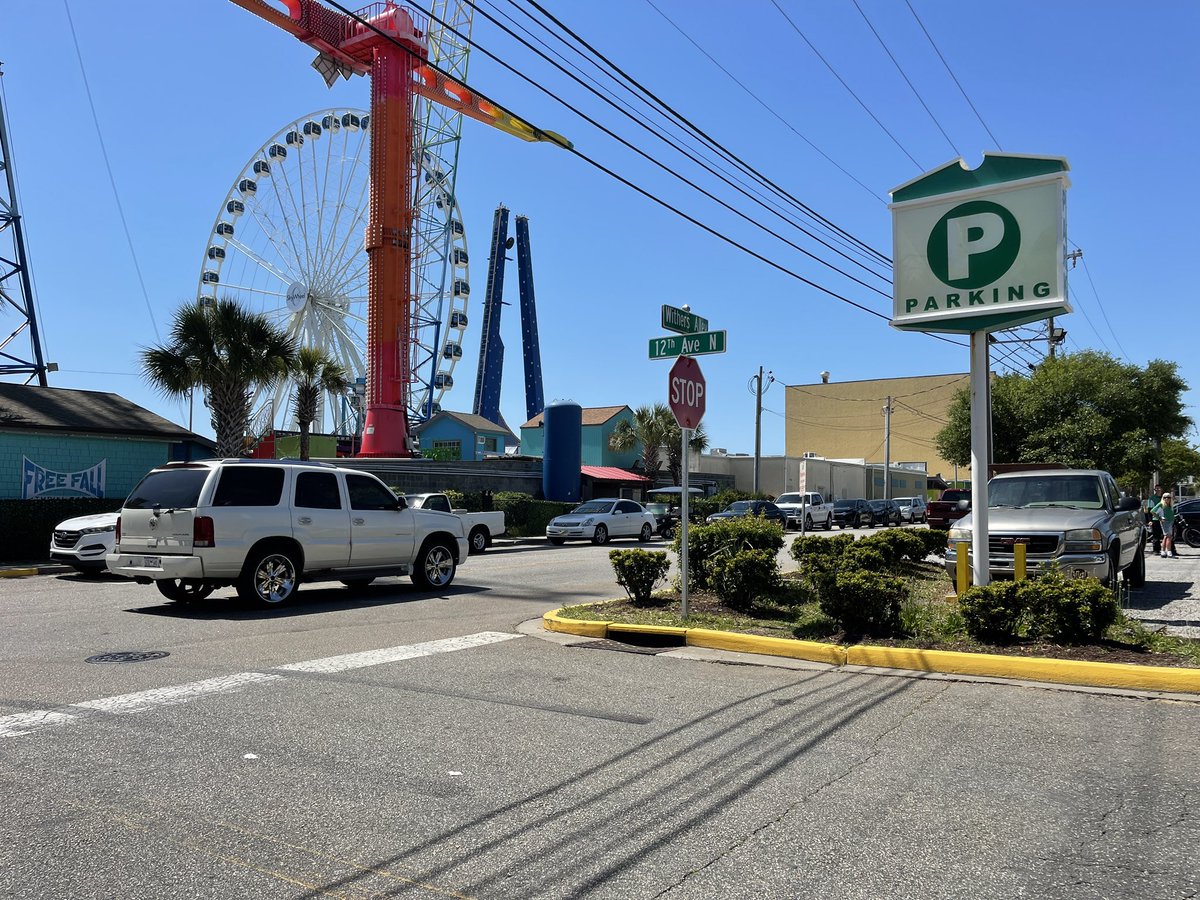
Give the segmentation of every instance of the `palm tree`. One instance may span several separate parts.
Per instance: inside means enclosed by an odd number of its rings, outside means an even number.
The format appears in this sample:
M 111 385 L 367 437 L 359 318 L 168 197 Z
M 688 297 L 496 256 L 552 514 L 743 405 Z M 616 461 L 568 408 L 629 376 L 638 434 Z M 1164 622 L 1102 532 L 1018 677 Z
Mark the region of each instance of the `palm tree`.
M 682 438 L 682 430 L 672 415 L 671 420 L 671 427 L 667 433 L 665 446 L 667 458 L 667 467 L 674 485 L 680 485 L 683 461 Z M 700 452 L 708 448 L 708 437 L 702 425 L 698 425 L 691 433 L 688 443 L 689 451 Z
M 319 349 L 311 347 L 301 347 L 297 353 L 293 371 L 295 386 L 293 405 L 300 432 L 300 459 L 309 460 L 311 425 L 317 414 L 318 404 L 322 393 L 339 394 L 349 390 L 350 384 L 345 368 Z
M 168 396 L 183 397 L 198 387 L 205 392 L 217 443 L 217 457 L 233 457 L 242 453 L 251 413 L 251 401 L 255 387 L 271 387 L 285 377 L 293 366 L 297 350 L 295 341 L 275 326 L 264 316 L 244 310 L 236 301 L 226 298 L 206 306 L 187 302 L 176 311 L 168 345 L 143 349 L 141 356 L 144 376 Z
M 652 479 L 660 469 L 660 449 L 665 447 L 669 429 L 676 424 L 668 406 L 660 403 L 636 408 L 633 412 L 633 421 L 623 420 L 615 426 L 609 441 L 609 448 L 620 453 L 640 447 L 644 475 Z

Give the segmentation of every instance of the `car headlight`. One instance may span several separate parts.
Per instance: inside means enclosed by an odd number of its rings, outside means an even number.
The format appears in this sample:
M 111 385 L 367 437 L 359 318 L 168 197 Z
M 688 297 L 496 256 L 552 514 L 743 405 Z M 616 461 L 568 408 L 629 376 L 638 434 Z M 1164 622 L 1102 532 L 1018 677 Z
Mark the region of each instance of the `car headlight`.
M 971 530 L 966 528 L 958 527 L 952 527 L 949 531 L 949 542 L 956 543 L 965 541 L 969 542 L 971 538 Z
M 86 528 L 81 530 L 81 534 L 95 534 L 115 531 L 115 525 L 109 525 L 109 526 Z
M 595 519 L 590 517 L 581 524 L 584 526 L 589 526 L 595 523 Z
M 1101 552 L 1103 548 L 1101 532 L 1096 528 L 1090 529 L 1080 529 L 1068 530 L 1064 536 L 1065 543 L 1064 548 L 1066 552 L 1087 553 L 1096 553 Z

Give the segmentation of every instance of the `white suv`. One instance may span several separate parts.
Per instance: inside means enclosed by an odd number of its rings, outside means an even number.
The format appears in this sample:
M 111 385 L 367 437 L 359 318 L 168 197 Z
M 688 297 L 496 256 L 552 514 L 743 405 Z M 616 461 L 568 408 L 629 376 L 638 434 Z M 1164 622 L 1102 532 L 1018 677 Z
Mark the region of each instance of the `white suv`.
M 127 497 L 116 527 L 116 550 L 107 556 L 109 570 L 143 583 L 153 582 L 166 598 L 183 602 L 205 598 L 215 587 L 234 585 L 240 597 L 268 605 L 284 603 L 302 581 L 340 580 L 349 587 L 363 587 L 379 576 L 408 574 L 420 588 L 442 588 L 452 583 L 458 563 L 467 557 L 467 541 L 460 518 L 446 513 L 411 509 L 375 476 L 325 463 L 275 460 L 226 459 L 167 464 L 149 472 Z

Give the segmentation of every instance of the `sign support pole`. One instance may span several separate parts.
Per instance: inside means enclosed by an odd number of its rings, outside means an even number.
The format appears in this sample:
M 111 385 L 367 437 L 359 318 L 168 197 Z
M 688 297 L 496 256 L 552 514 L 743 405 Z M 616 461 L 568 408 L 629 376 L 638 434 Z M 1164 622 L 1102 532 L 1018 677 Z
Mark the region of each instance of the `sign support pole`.
M 681 618 L 686 619 L 689 615 L 689 597 L 688 590 L 689 570 L 688 547 L 689 507 L 688 449 L 690 429 L 681 428 L 682 456 L 683 463 L 681 469 L 681 518 L 680 533 L 681 537 L 680 556 L 681 582 Z
M 989 584 L 990 573 L 988 535 L 988 496 L 987 485 L 989 453 L 988 428 L 989 410 L 988 333 L 984 331 L 971 331 L 970 336 L 970 380 L 971 408 L 970 421 L 972 484 L 971 495 L 973 566 L 973 583 L 981 587 Z

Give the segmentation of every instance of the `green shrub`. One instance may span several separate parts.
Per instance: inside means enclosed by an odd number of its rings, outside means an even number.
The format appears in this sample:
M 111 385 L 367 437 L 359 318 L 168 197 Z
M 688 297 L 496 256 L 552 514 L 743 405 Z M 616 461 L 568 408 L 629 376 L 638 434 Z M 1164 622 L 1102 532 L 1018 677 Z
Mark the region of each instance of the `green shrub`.
M 609 558 L 616 574 L 617 583 L 625 589 L 628 595 L 635 604 L 646 604 L 650 602 L 654 588 L 658 583 L 666 578 L 670 568 L 670 561 L 666 551 L 647 551 L 639 549 L 610 550 Z
M 842 534 L 826 537 L 808 534 L 798 536 L 794 539 L 788 552 L 794 560 L 803 563 L 805 558 L 814 556 L 833 557 L 840 556 L 848 546 L 854 543 L 854 535 Z
M 1031 637 L 1069 644 L 1086 643 L 1100 638 L 1121 614 L 1119 604 L 1113 592 L 1094 578 L 1074 578 L 1053 570 L 1035 580 L 1022 582 L 1021 594 L 1029 617 L 1029 633 Z
M 535 500 L 531 495 L 514 492 L 498 492 L 493 499 L 494 509 L 505 512 L 506 534 L 513 537 L 530 536 L 543 536 L 547 525 L 553 518 L 570 512 L 577 504 L 540 500 Z
M 903 579 L 877 572 L 859 570 L 839 572 L 831 578 L 823 579 L 819 604 L 822 611 L 837 623 L 849 635 L 867 634 L 881 637 L 895 634 L 900 624 L 900 608 L 908 592 Z
M 724 602 L 733 608 L 743 610 L 748 609 L 756 598 L 776 593 L 782 584 L 775 553 L 767 550 L 742 550 L 726 556 L 720 556 L 710 562 L 710 579 L 712 585 Z
M 768 550 L 773 556 L 783 546 L 784 540 L 781 526 L 762 518 L 748 516 L 717 521 L 711 525 L 697 526 L 689 529 L 689 586 L 704 590 L 712 586 L 711 562 L 719 557 L 729 556 L 743 550 Z M 681 548 L 681 535 L 677 533 L 671 548 L 678 554 Z
M 864 540 L 857 542 L 846 550 L 840 557 L 840 563 L 839 567 L 841 571 L 859 571 L 882 572 L 889 568 L 890 547 L 880 544 L 872 546 Z
M 949 534 L 947 530 L 931 529 L 911 532 L 923 539 L 927 556 L 934 556 L 944 559 L 946 552 Z
M 1025 599 L 1021 594 L 1021 588 L 1026 582 L 996 581 L 984 586 L 971 586 L 959 596 L 958 603 L 967 633 L 979 641 L 1001 645 L 1010 643 L 1017 639 L 1025 628 Z
M 1055 570 L 1036 578 L 1018 582 L 998 581 L 983 587 L 971 587 L 958 599 L 968 633 L 978 640 L 1001 644 L 1024 638 L 1068 644 L 1086 643 L 1099 639 L 1120 615 L 1119 604 L 1112 591 L 1093 578 L 1071 578 Z

